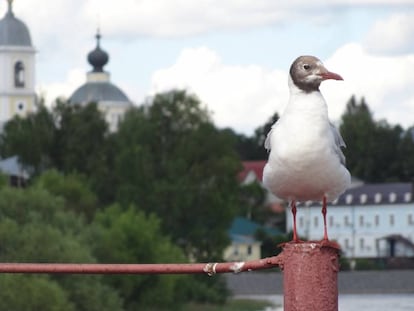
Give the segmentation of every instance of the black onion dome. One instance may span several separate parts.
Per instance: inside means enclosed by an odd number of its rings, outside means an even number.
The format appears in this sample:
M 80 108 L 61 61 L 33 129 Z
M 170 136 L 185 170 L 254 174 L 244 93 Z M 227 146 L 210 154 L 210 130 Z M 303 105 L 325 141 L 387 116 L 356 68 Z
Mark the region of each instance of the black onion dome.
M 103 67 L 107 64 L 109 60 L 109 56 L 107 52 L 106 52 L 100 48 L 100 40 L 101 36 L 99 32 L 99 30 L 96 36 L 97 42 L 96 48 L 88 54 L 87 58 L 88 62 L 92 65 L 93 68 L 93 72 L 103 72 Z

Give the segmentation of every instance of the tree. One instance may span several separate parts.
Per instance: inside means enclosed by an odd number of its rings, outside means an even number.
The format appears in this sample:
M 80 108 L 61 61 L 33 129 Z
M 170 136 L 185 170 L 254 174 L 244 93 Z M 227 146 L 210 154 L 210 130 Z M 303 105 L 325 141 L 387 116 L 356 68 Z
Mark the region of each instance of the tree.
M 34 311 L 42 310 L 47 311 L 72 311 L 76 310 L 74 305 L 69 299 L 67 294 L 57 282 L 52 280 L 48 277 L 44 277 L 27 275 L 13 275 L 3 274 L 0 278 L 0 285 L 2 289 L 0 292 L 0 310 L 7 310 Z
M 388 180 L 394 180 L 398 178 L 398 169 L 397 156 L 399 140 L 402 130 L 400 126 L 391 126 L 385 121 L 375 121 L 370 110 L 363 97 L 358 104 L 353 95 L 347 104 L 345 113 L 342 116 L 342 121 L 340 126 L 340 130 L 347 146 L 344 152 L 346 159 L 347 166 L 350 170 L 352 175 L 358 177 L 367 182 L 382 182 Z
M 96 226 L 91 237 L 94 242 L 94 252 L 101 262 L 116 263 L 148 263 L 183 262 L 185 257 L 179 248 L 173 245 L 171 241 L 161 233 L 160 220 L 154 215 L 146 215 L 132 206 L 125 210 L 118 205 L 114 205 L 98 213 L 95 222 Z M 179 308 L 185 298 L 179 290 L 186 277 L 178 276 L 135 275 L 133 276 L 115 276 L 106 278 L 111 286 L 120 290 L 125 302 L 125 310 L 137 310 L 163 308 L 170 310 Z
M 234 149 L 234 140 L 227 132 L 216 129 L 212 123 L 206 110 L 202 108 L 197 98 L 182 91 L 173 91 L 156 95 L 146 106 L 134 109 L 127 113 L 116 136 L 118 154 L 115 161 L 115 171 L 117 175 L 117 200 L 125 205 L 133 204 L 149 213 L 154 213 L 161 218 L 163 231 L 172 236 L 174 242 L 179 243 L 185 251 L 187 255 L 198 260 L 209 260 L 221 258 L 222 251 L 228 242 L 227 231 L 238 206 L 239 187 L 236 176 L 241 166 Z
M 56 139 L 54 149 L 54 155 L 56 167 L 60 170 L 66 173 L 78 172 L 87 175 L 93 175 L 97 170 L 99 171 L 106 163 L 105 142 L 108 132 L 108 126 L 102 114 L 98 109 L 96 104 L 92 103 L 85 106 L 74 105 L 67 102 L 58 102 L 54 110 L 55 117 L 58 121 L 56 132 Z
M 90 188 L 86 179 L 86 177 L 75 173 L 73 174 L 69 174 L 65 176 L 56 170 L 50 170 L 43 173 L 40 177 L 35 180 L 34 187 L 45 190 L 54 195 L 63 197 L 65 202 L 65 208 L 76 213 L 76 214 L 81 215 L 89 222 L 93 219 L 96 210 L 98 206 L 97 198 Z
M 399 142 L 398 149 L 398 154 L 399 172 L 399 176 L 401 181 L 412 182 L 414 177 L 414 127 L 411 127 L 401 135 L 401 138 Z
M 38 174 L 45 169 L 49 168 L 54 165 L 54 160 L 52 157 L 52 152 L 55 140 L 55 121 L 53 116 L 42 103 L 37 108 L 36 112 L 24 118 L 17 116 L 7 122 L 0 136 L 0 150 L 3 157 L 18 155 L 19 159 L 30 172 L 34 174 Z
M 264 144 L 265 140 L 273 125 L 279 118 L 277 111 L 261 126 L 255 129 L 253 136 L 247 136 L 243 134 L 237 134 L 233 133 L 237 138 L 237 142 L 236 147 L 241 159 L 246 160 L 266 160 L 268 157 L 268 151 L 265 149 Z
M 42 189 L 37 188 L 17 189 L 2 187 L 0 191 L 0 240 L 0 262 L 96 262 L 85 234 L 85 223 L 74 213 L 65 209 L 65 203 L 62 197 L 57 197 Z M 4 287 L 0 296 L 1 300 L 0 305 L 5 310 L 55 310 L 122 311 L 122 302 L 116 290 L 103 283 L 102 277 L 70 276 L 63 277 L 3 275 L 0 282 Z

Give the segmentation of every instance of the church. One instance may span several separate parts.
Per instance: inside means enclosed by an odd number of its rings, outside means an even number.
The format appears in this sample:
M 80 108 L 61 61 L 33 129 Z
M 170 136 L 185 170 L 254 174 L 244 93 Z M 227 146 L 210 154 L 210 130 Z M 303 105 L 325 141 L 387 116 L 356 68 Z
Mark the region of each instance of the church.
M 39 99 L 35 91 L 36 77 L 36 50 L 33 44 L 29 29 L 24 22 L 17 17 L 13 11 L 13 0 L 7 0 L 7 11 L 0 21 L 0 132 L 3 128 L 4 124 L 15 116 L 25 116 L 30 113 L 35 112 Z M 109 55 L 100 46 L 101 35 L 98 30 L 96 37 L 96 47 L 87 55 L 87 59 L 92 68 L 87 74 L 87 82 L 76 89 L 68 99 L 69 104 L 85 105 L 95 102 L 107 122 L 109 131 L 115 132 L 126 111 L 133 105 L 125 93 L 110 81 L 110 74 L 102 69 L 109 62 Z M 14 156 L 6 159 L 0 159 L 0 171 L 9 176 L 11 184 L 18 186 L 24 185 L 29 175 Z M 4 5 L 3 0 L 1 0 L 0 5 Z
M 16 115 L 24 116 L 31 112 L 35 111 L 38 98 L 35 91 L 36 75 L 36 50 L 33 45 L 29 29 L 24 22 L 17 18 L 13 10 L 13 0 L 7 0 L 8 9 L 5 15 L 0 21 L 0 66 L 2 70 L 0 74 L 0 127 Z M 87 82 L 76 89 L 69 98 L 69 103 L 83 105 L 90 103 L 96 103 L 106 119 L 110 131 L 116 131 L 120 121 L 127 110 L 132 107 L 132 103 L 123 91 L 110 81 L 110 74 L 103 69 L 109 60 L 109 54 L 101 48 L 101 35 L 98 30 L 96 37 L 96 47 L 87 55 L 87 59 L 92 68 L 87 74 Z

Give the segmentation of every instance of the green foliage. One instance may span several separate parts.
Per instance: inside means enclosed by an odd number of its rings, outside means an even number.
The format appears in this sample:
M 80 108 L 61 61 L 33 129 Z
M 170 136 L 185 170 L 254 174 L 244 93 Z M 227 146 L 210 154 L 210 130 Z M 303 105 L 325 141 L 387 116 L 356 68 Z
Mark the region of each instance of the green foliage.
M 256 181 L 245 185 L 242 185 L 240 190 L 241 206 L 240 208 L 241 214 L 250 219 L 260 223 L 264 223 L 272 213 L 265 205 L 266 191 L 259 182 Z
M 161 234 L 159 219 L 154 215 L 148 216 L 132 207 L 124 211 L 118 204 L 98 213 L 95 221 L 97 226 L 91 236 L 95 242 L 94 251 L 100 262 L 117 263 L 147 263 L 184 262 L 184 257 L 180 249 L 172 244 L 170 240 Z M 136 275 L 132 276 L 114 276 L 106 278 L 112 287 L 119 289 L 126 302 L 125 310 L 134 310 L 149 307 L 169 308 L 178 307 L 182 302 L 184 298 L 179 289 L 186 277 L 178 276 Z
M 410 127 L 406 132 L 404 132 L 401 136 L 400 142 L 398 146 L 398 153 L 397 151 L 398 156 L 397 161 L 399 164 L 399 179 L 402 181 L 413 181 L 414 173 L 414 127 Z
M 149 262 L 183 260 L 183 256 L 172 243 L 179 245 L 189 258 L 200 260 L 219 260 L 228 241 L 227 230 L 239 205 L 240 190 L 236 178 L 241 166 L 234 148 L 236 138 L 227 131 L 218 130 L 212 123 L 208 111 L 204 109 L 197 98 L 182 91 L 173 91 L 157 95 L 142 107 L 133 109 L 127 113 L 118 133 L 110 134 L 102 115 L 94 104 L 79 106 L 60 101 L 50 112 L 44 107 L 24 119 L 16 118 L 7 124 L 0 140 L 0 150 L 3 156 L 16 155 L 37 176 L 32 187 L 19 193 L 9 190 L 2 192 L 0 214 L 4 216 L 0 225 L 3 240 L 10 242 L 0 245 L 2 258 L 11 260 L 62 261 L 107 261 Z M 130 309 L 151 305 L 158 300 L 161 305 L 171 304 L 172 298 L 222 301 L 226 294 L 219 278 L 212 279 L 187 278 L 185 282 L 176 277 L 125 277 L 121 287 L 126 289 L 123 303 Z M 93 297 L 100 297 L 101 293 L 80 295 L 76 288 L 88 288 L 87 282 L 71 287 L 72 278 L 58 279 L 68 292 L 69 299 L 76 301 L 77 310 L 86 309 Z M 111 225 L 102 225 L 103 206 L 118 202 L 123 206 L 133 206 L 119 215 L 109 208 L 107 220 Z M 96 235 L 95 239 L 85 238 L 84 229 Z M 112 281 L 102 285 L 113 287 L 116 278 L 104 278 Z M 143 222 L 141 226 L 128 222 L 129 218 Z M 98 278 L 92 288 L 99 288 L 102 284 Z M 163 234 L 171 235 L 171 241 L 163 240 Z M 160 236 L 159 241 L 146 231 Z M 117 306 L 116 293 L 111 298 Z M 128 236 L 121 235 L 122 230 L 129 232 Z M 163 292 L 164 299 L 155 298 Z M 151 216 L 145 217 L 140 210 Z M 99 210 L 97 219 L 92 221 Z
M 272 126 L 279 118 L 277 111 L 261 126 L 258 127 L 254 132 L 253 136 L 248 136 L 241 134 L 237 134 L 228 129 L 237 139 L 236 148 L 239 155 L 241 159 L 246 160 L 266 160 L 268 157 L 268 151 L 264 147 L 264 143 L 267 136 L 270 131 Z
M 3 288 L 0 292 L 0 310 L 36 311 L 41 310 L 46 311 L 72 311 L 76 310 L 74 305 L 67 296 L 67 294 L 57 282 L 47 277 L 24 275 L 14 275 L 2 274 L 0 277 L 0 288 Z
M 54 109 L 54 113 L 59 121 L 56 131 L 56 139 L 54 153 L 56 161 L 55 162 L 58 169 L 68 173 L 76 171 L 87 175 L 92 174 L 104 164 L 106 155 L 104 151 L 105 139 L 108 129 L 107 123 L 95 104 L 91 103 L 83 107 L 59 101 Z
M 3 173 L 1 171 L 0 173 L 0 189 L 6 186 L 8 186 L 9 182 L 9 177 Z
M 54 147 L 55 139 L 55 121 L 53 116 L 43 104 L 39 105 L 36 113 L 30 114 L 24 118 L 17 116 L 5 124 L 5 126 L 0 136 L 0 149 L 2 157 L 6 157 L 19 155 L 19 159 L 32 173 L 37 174 L 44 169 L 53 165 L 52 151 Z
M 228 242 L 227 230 L 238 206 L 239 187 L 236 178 L 240 163 L 234 149 L 234 137 L 223 131 L 216 129 L 209 119 L 208 114 L 201 106 L 197 98 L 182 91 L 173 91 L 163 94 L 159 94 L 146 106 L 131 110 L 120 125 L 116 138 L 118 153 L 115 160 L 115 170 L 118 182 L 116 193 L 117 201 L 127 204 L 135 204 L 146 211 L 156 213 L 162 220 L 163 231 L 172 236 L 174 242 L 179 243 L 188 255 L 199 260 L 210 260 L 221 257 L 222 251 Z
M 85 223 L 76 214 L 66 209 L 64 200 L 51 194 L 43 189 L 33 187 L 24 190 L 5 187 L 0 190 L 0 261 L 5 262 L 94 262 L 95 260 L 83 232 Z M 121 311 L 121 300 L 115 290 L 102 283 L 99 278 L 89 279 L 85 277 L 76 279 L 68 277 L 54 277 L 4 275 L 0 276 L 0 284 L 4 285 L 0 298 L 4 310 L 58 310 Z M 79 294 L 78 289 L 86 290 L 84 294 Z M 93 297 L 98 303 L 91 301 Z
M 257 240 L 262 242 L 261 249 L 261 253 L 262 257 L 268 257 L 275 256 L 281 253 L 282 250 L 280 246 L 282 244 L 288 242 L 292 240 L 292 234 L 293 233 L 280 235 L 272 236 L 268 234 L 263 230 L 258 230 L 255 235 L 255 237 Z M 300 240 L 306 240 L 304 239 L 300 237 Z
M 355 259 L 356 263 L 355 268 L 355 270 L 380 270 L 384 267 L 373 259 L 366 258 L 357 258 L 359 259 Z
M 259 300 L 239 299 L 231 299 L 225 304 L 220 306 L 213 304 L 205 304 L 193 303 L 186 305 L 183 309 L 183 311 L 252 311 L 273 309 L 276 307 L 273 303 L 263 300 L 264 301 Z
M 398 152 L 402 130 L 400 126 L 390 126 L 387 122 L 383 121 L 378 122 L 373 119 L 372 114 L 363 97 L 358 104 L 354 96 L 349 101 L 347 105 L 346 111 L 343 115 L 340 130 L 348 147 L 343 151 L 346 157 L 347 166 L 350 170 L 352 175 L 358 177 L 367 182 L 381 182 L 400 179 Z
M 37 188 L 46 190 L 53 195 L 63 197 L 64 199 L 65 208 L 85 217 L 85 218 L 89 223 L 92 219 L 97 207 L 97 198 L 96 196 L 89 187 L 85 177 L 78 174 L 70 174 L 65 176 L 55 170 L 51 170 L 44 173 L 36 180 L 34 186 Z

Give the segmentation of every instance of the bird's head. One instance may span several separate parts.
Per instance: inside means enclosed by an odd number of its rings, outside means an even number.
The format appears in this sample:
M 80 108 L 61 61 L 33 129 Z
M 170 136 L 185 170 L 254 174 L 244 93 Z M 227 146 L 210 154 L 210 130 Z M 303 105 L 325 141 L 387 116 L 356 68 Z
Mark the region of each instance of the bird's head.
M 331 72 L 326 69 L 321 61 L 317 58 L 313 56 L 300 56 L 293 62 L 290 68 L 290 75 L 293 82 L 298 88 L 306 92 L 318 91 L 320 85 L 322 81 L 330 79 L 339 80 L 344 80 L 341 76 L 335 73 Z

